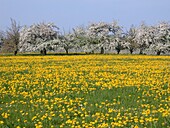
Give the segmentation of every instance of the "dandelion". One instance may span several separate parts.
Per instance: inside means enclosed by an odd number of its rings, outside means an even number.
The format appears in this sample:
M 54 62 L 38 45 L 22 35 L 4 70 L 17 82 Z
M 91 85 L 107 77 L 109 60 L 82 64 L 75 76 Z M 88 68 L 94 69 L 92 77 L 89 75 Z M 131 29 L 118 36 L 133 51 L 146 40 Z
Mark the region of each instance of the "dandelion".
M 9 116 L 9 114 L 7 113 L 3 113 L 1 114 L 3 118 L 8 118 Z
M 4 122 L 2 121 L 0 121 L 0 124 L 4 124 Z
M 32 119 L 33 122 L 37 117 L 35 115 Z
M 139 128 L 136 124 L 134 127 L 135 128 Z

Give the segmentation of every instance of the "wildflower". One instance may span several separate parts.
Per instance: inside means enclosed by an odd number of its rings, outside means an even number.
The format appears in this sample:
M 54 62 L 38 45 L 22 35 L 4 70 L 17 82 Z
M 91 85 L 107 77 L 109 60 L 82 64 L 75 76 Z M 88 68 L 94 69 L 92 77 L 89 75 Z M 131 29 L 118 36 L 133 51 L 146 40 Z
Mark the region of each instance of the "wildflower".
M 3 124 L 5 122 L 1 121 L 0 120 L 0 124 Z
M 3 113 L 1 114 L 3 118 L 8 118 L 9 114 L 7 113 Z
M 36 119 L 38 117 L 34 116 L 32 119 L 32 121 Z
M 139 128 L 136 124 L 134 127 L 135 128 Z

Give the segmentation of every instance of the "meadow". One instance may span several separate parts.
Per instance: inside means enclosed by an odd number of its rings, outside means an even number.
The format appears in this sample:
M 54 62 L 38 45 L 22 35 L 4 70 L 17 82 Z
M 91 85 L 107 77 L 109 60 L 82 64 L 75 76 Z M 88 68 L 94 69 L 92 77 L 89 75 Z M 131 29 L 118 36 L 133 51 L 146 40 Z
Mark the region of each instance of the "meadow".
M 137 128 L 170 128 L 170 56 L 126 55 L 80 55 L 78 56 L 0 56 L 0 128 L 48 128 L 71 127 L 80 128 L 93 127 L 106 128 L 110 127 Z

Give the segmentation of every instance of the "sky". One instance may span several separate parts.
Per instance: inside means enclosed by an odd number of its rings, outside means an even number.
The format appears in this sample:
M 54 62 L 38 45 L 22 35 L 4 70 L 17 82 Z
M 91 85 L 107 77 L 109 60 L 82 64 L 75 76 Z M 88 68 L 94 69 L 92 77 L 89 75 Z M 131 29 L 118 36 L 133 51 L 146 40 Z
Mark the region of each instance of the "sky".
M 147 24 L 152 25 L 160 22 L 161 21 L 170 21 L 170 0 L 0 0 L 0 30 L 5 30 L 9 27 L 11 22 L 10 19 L 11 18 L 17 21 L 21 25 L 31 25 L 35 23 L 46 22 L 46 23 L 51 22 L 55 23 L 60 29 L 60 30 L 69 31 L 73 28 L 79 26 L 87 26 L 88 24 L 101 21 L 110 23 L 114 20 L 118 21 L 119 25 L 123 26 L 123 27 L 128 29 L 132 24 L 137 26 L 144 21 Z

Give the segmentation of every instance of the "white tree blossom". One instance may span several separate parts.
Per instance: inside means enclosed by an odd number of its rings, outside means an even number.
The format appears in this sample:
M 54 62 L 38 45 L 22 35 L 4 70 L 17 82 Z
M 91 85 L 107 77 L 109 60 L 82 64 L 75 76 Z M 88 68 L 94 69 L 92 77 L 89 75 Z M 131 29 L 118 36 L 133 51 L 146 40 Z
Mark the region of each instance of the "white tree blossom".
M 90 49 L 92 44 L 94 45 L 94 48 L 91 50 L 94 50 L 100 48 L 101 50 L 102 55 L 104 53 L 104 49 L 108 49 L 116 44 L 115 39 L 115 38 L 119 38 L 120 37 L 122 33 L 121 32 L 121 27 L 116 23 L 118 22 L 114 21 L 111 23 L 107 23 L 103 22 L 93 23 L 88 26 L 87 30 L 87 34 L 89 38 L 89 43 L 87 44 Z
M 83 52 L 90 52 L 90 48 L 91 50 L 90 46 L 88 50 L 87 45 L 89 43 L 89 39 L 88 41 L 89 37 L 87 32 L 87 28 L 86 28 L 82 26 L 79 26 L 75 28 L 74 27 L 73 31 L 75 38 L 75 40 L 74 40 L 76 44 L 76 47 L 74 48 L 81 50 L 83 50 Z
M 170 24 L 167 22 L 162 22 L 157 25 L 151 26 L 147 25 L 143 23 L 138 27 L 131 27 L 125 35 L 121 26 L 115 21 L 114 21 L 110 23 L 102 22 L 92 23 L 85 27 L 81 26 L 74 28 L 72 32 L 62 34 L 61 32 L 59 35 L 58 28 L 52 23 L 44 23 L 34 24 L 28 27 L 27 26 L 23 27 L 20 33 L 20 41 L 18 45 L 19 50 L 23 52 L 28 51 L 30 52 L 35 51 L 39 51 L 45 48 L 47 50 L 55 50 L 59 48 L 65 50 L 67 55 L 69 52 L 69 50 L 82 51 L 88 53 L 94 53 L 94 51 L 100 51 L 101 54 L 105 53 L 106 50 L 116 50 L 119 55 L 120 51 L 127 48 L 130 52 L 132 54 L 136 49 L 140 49 L 140 54 L 142 54 L 144 50 L 154 51 L 158 55 L 162 53 L 169 53 L 170 49 Z
M 43 49 L 44 48 L 48 49 L 50 47 L 54 47 L 52 46 L 58 41 L 56 40 L 58 36 L 58 31 L 57 31 L 59 28 L 52 23 L 41 23 L 32 25 L 30 27 L 24 26 L 20 33 L 20 37 L 19 50 L 22 51 L 38 51 Z M 55 30 L 56 28 L 57 30 Z M 54 40 L 56 41 L 53 41 Z
M 103 51 L 104 47 L 103 49 L 105 42 L 106 44 L 106 37 L 108 36 L 109 32 L 109 25 L 107 23 L 103 22 L 99 22 L 97 23 L 93 23 L 88 26 L 87 30 L 87 34 L 89 38 L 89 42 L 86 47 L 89 46 L 87 47 L 92 48 L 91 51 L 92 52 L 97 49 L 100 48 L 101 48 L 101 53 L 105 52 Z M 93 45 L 95 47 L 90 47 Z
M 125 49 L 126 48 L 126 44 L 125 37 L 124 38 L 122 27 L 118 25 L 119 24 L 115 21 L 113 21 L 109 26 L 109 31 L 110 29 L 109 36 L 109 48 L 112 48 L 110 49 L 115 48 L 113 49 L 117 51 L 117 54 L 119 54 L 121 50 Z
M 135 50 L 138 48 L 138 45 L 135 39 L 137 32 L 136 27 L 135 27 L 132 25 L 129 30 L 126 34 L 125 37 L 125 41 L 124 39 L 125 43 L 125 47 L 130 51 L 131 55 L 134 51 Z
M 170 24 L 167 22 L 162 22 L 157 25 L 155 27 L 154 31 L 152 32 L 154 36 L 153 40 L 154 40 L 151 46 L 150 47 L 151 50 L 155 51 L 157 55 L 160 55 L 162 53 L 170 52 Z
M 73 33 L 69 33 L 67 34 L 61 35 L 60 34 L 59 39 L 60 40 L 59 47 L 65 48 L 64 49 L 66 52 L 67 55 L 69 53 L 69 49 L 75 48 L 77 44 L 76 45 L 75 39 L 75 35 Z
M 144 50 L 149 47 L 151 40 L 150 41 L 151 37 L 150 39 L 150 33 L 149 28 L 150 30 L 149 26 L 148 26 L 144 23 L 142 23 L 139 28 L 136 29 L 136 34 L 135 39 L 134 39 L 138 46 L 140 50 L 140 54 L 143 54 L 143 50 Z

